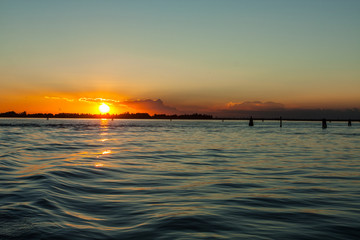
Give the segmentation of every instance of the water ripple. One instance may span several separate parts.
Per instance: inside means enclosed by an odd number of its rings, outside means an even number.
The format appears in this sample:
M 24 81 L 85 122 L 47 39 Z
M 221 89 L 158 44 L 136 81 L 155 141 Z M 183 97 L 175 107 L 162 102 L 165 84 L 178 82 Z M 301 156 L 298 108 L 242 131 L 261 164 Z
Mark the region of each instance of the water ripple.
M 280 130 L 276 122 L 259 123 L 253 128 L 248 128 L 245 121 L 189 121 L 65 120 L 19 119 L 0 119 L 0 239 L 357 239 L 360 234 L 359 211 L 360 184 L 359 143 L 360 128 L 356 122 L 350 129 L 334 122 L 327 130 L 319 129 L 318 124 L 304 122 L 288 123 Z

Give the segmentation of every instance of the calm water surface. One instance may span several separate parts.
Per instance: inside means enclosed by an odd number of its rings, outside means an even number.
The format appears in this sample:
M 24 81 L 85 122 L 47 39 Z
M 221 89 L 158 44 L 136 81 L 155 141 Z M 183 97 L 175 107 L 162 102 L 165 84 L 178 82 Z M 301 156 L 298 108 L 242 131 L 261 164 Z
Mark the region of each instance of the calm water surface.
M 323 130 L 320 122 L 283 122 L 283 128 L 279 128 L 278 122 L 255 122 L 255 127 L 249 128 L 246 121 L 216 121 L 108 120 L 0 119 L 0 239 L 359 239 L 360 233 L 360 123 L 355 123 L 349 128 L 345 122 L 329 123 L 327 129 Z

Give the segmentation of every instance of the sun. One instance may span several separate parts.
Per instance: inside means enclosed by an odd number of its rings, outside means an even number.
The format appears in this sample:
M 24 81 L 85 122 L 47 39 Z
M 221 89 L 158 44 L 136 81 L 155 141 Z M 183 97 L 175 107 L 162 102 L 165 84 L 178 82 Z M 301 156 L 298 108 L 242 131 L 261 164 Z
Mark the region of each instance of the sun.
M 99 109 L 102 114 L 108 113 L 110 110 L 110 108 L 107 104 L 103 103 L 99 106 Z

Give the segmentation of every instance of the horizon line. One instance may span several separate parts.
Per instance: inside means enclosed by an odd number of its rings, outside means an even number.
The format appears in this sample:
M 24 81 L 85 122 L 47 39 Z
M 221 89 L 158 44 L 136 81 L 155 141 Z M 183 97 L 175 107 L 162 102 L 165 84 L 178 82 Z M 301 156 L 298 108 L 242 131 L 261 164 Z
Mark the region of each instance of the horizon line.
M 194 113 L 190 114 L 156 114 L 151 115 L 148 113 L 143 113 L 139 112 L 135 113 L 131 113 L 127 112 L 119 114 L 112 114 L 108 113 L 104 114 L 78 113 L 59 113 L 55 114 L 51 113 L 39 113 L 27 114 L 26 111 L 21 113 L 17 113 L 14 111 L 9 111 L 4 113 L 0 113 L 0 118 L 44 118 L 49 119 L 51 118 L 62 119 L 66 118 L 71 119 L 77 118 L 75 119 L 99 119 L 103 118 L 110 119 L 151 119 L 184 120 L 247 120 L 251 118 L 254 120 L 267 121 L 309 121 L 320 121 L 325 119 L 327 121 L 349 121 L 360 122 L 360 118 L 350 118 L 346 117 L 340 118 L 310 117 L 297 118 L 291 117 L 283 117 L 280 115 L 277 117 L 254 117 L 250 114 L 246 117 L 220 117 L 209 114 Z

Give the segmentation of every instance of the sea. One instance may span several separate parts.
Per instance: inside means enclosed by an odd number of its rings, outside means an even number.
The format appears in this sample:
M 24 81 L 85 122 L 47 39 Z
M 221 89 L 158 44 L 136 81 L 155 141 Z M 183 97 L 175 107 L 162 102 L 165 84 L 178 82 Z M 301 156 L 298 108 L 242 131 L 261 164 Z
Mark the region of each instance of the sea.
M 225 120 L 172 120 L 74 119 L 19 119 L 2 118 L 0 122 L 0 239 L 178 239 L 249 239 L 253 240 L 304 239 L 360 239 L 360 122 L 352 122 L 352 127 L 345 122 L 328 122 L 327 129 L 322 129 L 320 121 L 284 121 L 281 129 L 278 121 L 255 121 L 253 127 L 249 127 L 247 121 Z

